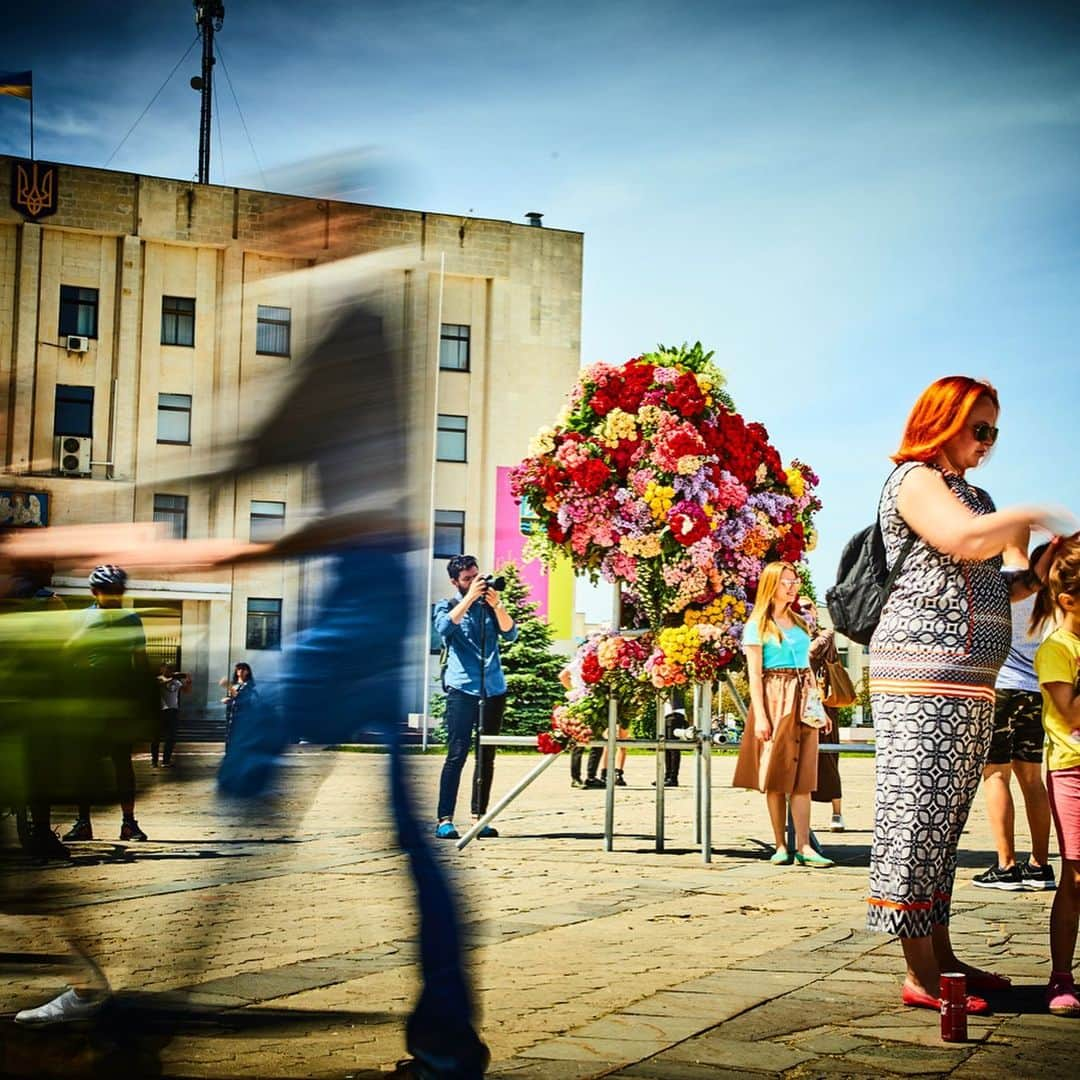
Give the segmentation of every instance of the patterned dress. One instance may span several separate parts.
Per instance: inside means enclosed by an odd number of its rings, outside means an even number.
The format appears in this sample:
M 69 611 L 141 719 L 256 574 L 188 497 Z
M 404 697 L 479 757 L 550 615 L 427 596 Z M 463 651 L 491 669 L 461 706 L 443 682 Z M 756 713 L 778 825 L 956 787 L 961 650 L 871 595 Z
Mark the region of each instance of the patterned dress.
M 905 937 L 928 936 L 935 925 L 947 925 L 958 843 L 986 762 L 993 725 L 995 679 L 1008 651 L 1011 637 L 1010 605 L 1000 557 L 982 561 L 963 561 L 944 554 L 918 538 L 908 555 L 870 645 L 870 690 L 876 740 L 875 826 L 871 859 L 868 929 Z M 885 486 L 878 511 L 889 565 L 893 565 L 910 531 L 895 506 L 901 481 L 913 468 L 932 467 L 909 461 L 894 471 Z M 958 475 L 939 470 L 952 493 L 976 515 L 994 511 L 990 497 Z

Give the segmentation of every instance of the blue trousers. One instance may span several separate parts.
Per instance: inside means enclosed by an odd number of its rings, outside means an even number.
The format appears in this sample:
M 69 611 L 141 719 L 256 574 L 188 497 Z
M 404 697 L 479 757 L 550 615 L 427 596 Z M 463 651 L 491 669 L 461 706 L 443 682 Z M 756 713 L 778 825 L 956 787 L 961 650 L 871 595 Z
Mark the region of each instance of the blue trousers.
M 409 863 L 417 895 L 423 987 L 406 1029 L 408 1050 L 437 1075 L 469 1080 L 481 1076 L 487 1053 L 474 1029 L 472 995 L 462 968 L 460 933 L 455 896 L 413 808 L 404 755 L 401 750 L 403 646 L 408 634 L 409 586 L 402 550 L 392 545 L 358 545 L 335 554 L 330 565 L 328 588 L 309 626 L 286 646 L 281 676 L 275 685 L 260 681 L 260 708 L 240 710 L 217 782 L 222 795 L 258 799 L 271 793 L 281 753 L 297 733 L 314 742 L 344 742 L 358 733 L 378 736 L 388 747 L 390 800 L 399 841 Z

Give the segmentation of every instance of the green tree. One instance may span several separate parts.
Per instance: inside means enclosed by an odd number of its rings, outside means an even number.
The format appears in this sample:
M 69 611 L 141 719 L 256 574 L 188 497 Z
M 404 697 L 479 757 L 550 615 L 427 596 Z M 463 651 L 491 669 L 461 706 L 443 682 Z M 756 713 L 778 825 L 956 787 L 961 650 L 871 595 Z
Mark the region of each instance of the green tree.
M 546 729 L 550 724 L 552 708 L 566 696 L 558 677 L 567 660 L 552 651 L 552 632 L 550 626 L 537 616 L 538 604 L 528 599 L 528 590 L 515 564 L 507 563 L 495 572 L 507 578 L 503 594 L 503 603 L 520 630 L 517 639 L 511 643 L 502 643 L 500 650 L 501 660 L 507 683 L 507 705 L 502 729 L 505 734 L 532 735 Z

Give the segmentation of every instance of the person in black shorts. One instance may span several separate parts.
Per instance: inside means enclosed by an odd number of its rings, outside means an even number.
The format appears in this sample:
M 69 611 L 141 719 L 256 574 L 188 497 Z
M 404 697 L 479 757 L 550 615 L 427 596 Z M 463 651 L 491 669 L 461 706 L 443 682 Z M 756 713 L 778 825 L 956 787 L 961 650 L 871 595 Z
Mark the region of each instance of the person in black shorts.
M 988 816 L 997 851 L 997 862 L 972 880 L 977 887 L 1011 891 L 1055 888 L 1054 873 L 1048 862 L 1050 826 L 1049 802 L 1042 775 L 1044 733 L 1041 720 L 1042 700 L 1032 661 L 1040 639 L 1028 637 L 1032 598 L 1012 604 L 1013 634 L 1008 656 L 1000 671 L 995 692 L 994 729 L 983 780 Z M 1031 836 L 1031 857 L 1018 865 L 1015 847 L 1015 810 L 1010 785 L 1013 775 L 1020 786 Z M 1027 572 L 1022 553 L 1015 568 L 1004 570 L 1005 575 Z M 1032 554 L 1032 566 L 1042 553 L 1042 547 Z

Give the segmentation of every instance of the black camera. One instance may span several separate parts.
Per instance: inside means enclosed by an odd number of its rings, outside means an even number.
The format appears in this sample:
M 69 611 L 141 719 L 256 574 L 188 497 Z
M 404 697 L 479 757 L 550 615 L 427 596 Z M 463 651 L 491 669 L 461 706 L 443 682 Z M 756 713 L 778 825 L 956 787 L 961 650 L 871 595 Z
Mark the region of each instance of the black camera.
M 504 576 L 496 576 L 488 575 L 481 578 L 485 586 L 485 590 L 489 588 L 497 592 L 503 591 L 506 585 L 506 580 Z

